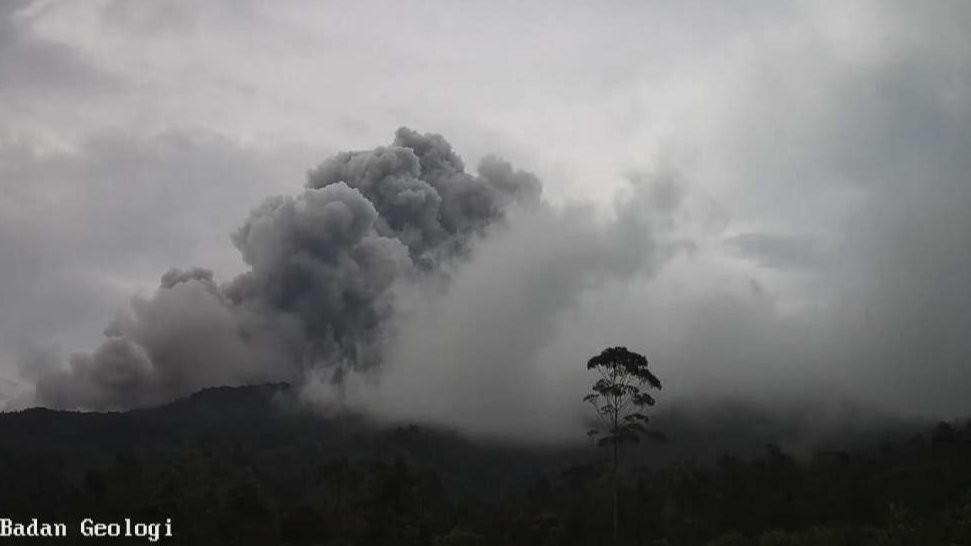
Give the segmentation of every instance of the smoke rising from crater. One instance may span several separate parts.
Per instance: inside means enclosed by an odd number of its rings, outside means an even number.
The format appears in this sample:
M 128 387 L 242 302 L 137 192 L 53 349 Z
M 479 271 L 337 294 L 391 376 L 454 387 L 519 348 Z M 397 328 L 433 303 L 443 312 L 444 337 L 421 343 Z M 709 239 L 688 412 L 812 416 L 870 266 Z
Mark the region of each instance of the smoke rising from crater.
M 160 403 L 207 386 L 244 384 L 272 380 L 300 381 L 308 370 L 368 368 L 380 360 L 380 343 L 394 310 L 394 287 L 398 280 L 432 274 L 467 253 L 474 239 L 482 236 L 515 203 L 536 205 L 541 189 L 537 178 L 493 157 L 483 160 L 477 174 L 466 173 L 463 163 L 442 137 L 401 128 L 391 146 L 339 154 L 310 172 L 306 190 L 295 197 L 273 197 L 254 209 L 232 239 L 250 270 L 221 285 L 207 269 L 173 270 L 163 274 L 159 288 L 151 298 L 139 298 L 105 330 L 106 341 L 90 353 L 72 355 L 65 369 L 49 364 L 37 373 L 36 394 L 39 403 L 62 408 L 117 409 Z
M 635 332 L 603 337 L 588 329 L 570 329 L 564 340 L 564 320 L 587 311 L 584 303 L 612 289 L 650 280 L 673 258 L 690 246 L 681 232 L 686 203 L 681 202 L 683 188 L 672 172 L 630 178 L 630 186 L 616 196 L 613 206 L 605 215 L 588 204 L 569 204 L 560 208 L 546 204 L 511 210 L 504 225 L 476 244 L 471 259 L 450 271 L 446 283 L 427 277 L 399 292 L 395 330 L 384 346 L 381 367 L 370 374 L 353 374 L 341 389 L 325 381 L 307 381 L 301 395 L 316 404 L 345 404 L 388 421 L 431 423 L 457 429 L 476 437 L 527 442 L 575 442 L 582 439 L 586 409 L 580 401 L 590 379 L 583 365 L 584 356 L 600 351 L 599 343 L 624 343 L 644 352 L 643 338 L 657 323 L 632 320 Z

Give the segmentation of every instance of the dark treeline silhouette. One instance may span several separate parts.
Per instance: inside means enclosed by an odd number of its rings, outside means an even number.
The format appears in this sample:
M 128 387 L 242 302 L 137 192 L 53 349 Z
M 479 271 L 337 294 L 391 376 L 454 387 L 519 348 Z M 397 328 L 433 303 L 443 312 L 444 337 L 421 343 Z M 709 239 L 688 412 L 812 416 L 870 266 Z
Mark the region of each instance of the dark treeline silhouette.
M 317 417 L 277 402 L 286 386 L 211 389 L 167 406 L 118 414 L 84 414 L 34 409 L 0 416 L 0 516 L 70 522 L 73 533 L 83 516 L 112 522 L 128 516 L 147 522 L 172 518 L 176 544 L 537 545 L 604 544 L 612 534 L 612 490 L 609 458 L 594 447 L 543 450 L 477 445 L 449 432 L 414 426 L 380 427 L 350 415 L 338 420 Z M 826 451 L 798 459 L 770 443 L 753 456 L 718 456 L 704 461 L 643 464 L 643 454 L 660 446 L 630 453 L 618 487 L 620 544 L 675 545 L 922 545 L 971 544 L 971 425 L 942 423 L 920 434 L 853 451 Z M 679 430 L 665 430 L 676 446 Z

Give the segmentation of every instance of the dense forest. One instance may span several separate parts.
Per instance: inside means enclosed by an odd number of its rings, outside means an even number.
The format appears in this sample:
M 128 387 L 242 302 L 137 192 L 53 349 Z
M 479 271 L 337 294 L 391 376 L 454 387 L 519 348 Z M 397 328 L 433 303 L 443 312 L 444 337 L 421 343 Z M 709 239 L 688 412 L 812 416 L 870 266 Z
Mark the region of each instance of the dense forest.
M 478 444 L 451 432 L 413 425 L 384 427 L 352 415 L 321 417 L 287 404 L 289 390 L 284 384 L 255 387 L 210 389 L 166 406 L 123 413 L 74 413 L 35 409 L 0 415 L 0 514 L 10 518 L 74 522 L 86 516 L 114 522 L 126 517 L 147 521 L 172 520 L 175 538 L 162 540 L 179 544 L 542 545 L 611 543 L 610 490 L 602 452 L 594 447 L 538 448 Z M 710 433 L 679 422 L 665 444 L 648 444 L 628 454 L 620 486 L 620 543 L 656 545 L 924 545 L 971 544 L 971 424 L 940 423 L 919 433 L 898 431 L 883 440 L 852 444 L 852 449 L 828 448 L 797 456 L 772 443 L 757 445 L 755 451 L 730 450 L 714 436 L 707 457 L 677 449 L 679 436 L 695 446 Z

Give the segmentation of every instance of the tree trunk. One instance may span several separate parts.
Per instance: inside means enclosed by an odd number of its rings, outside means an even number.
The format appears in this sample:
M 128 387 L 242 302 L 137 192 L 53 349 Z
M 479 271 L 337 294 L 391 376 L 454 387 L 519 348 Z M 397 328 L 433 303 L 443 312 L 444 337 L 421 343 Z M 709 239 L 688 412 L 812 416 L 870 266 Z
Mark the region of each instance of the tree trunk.
M 618 471 L 619 449 L 618 440 L 615 433 L 613 447 L 612 489 L 613 527 L 613 542 L 616 546 L 618 540 L 619 518 L 618 511 Z

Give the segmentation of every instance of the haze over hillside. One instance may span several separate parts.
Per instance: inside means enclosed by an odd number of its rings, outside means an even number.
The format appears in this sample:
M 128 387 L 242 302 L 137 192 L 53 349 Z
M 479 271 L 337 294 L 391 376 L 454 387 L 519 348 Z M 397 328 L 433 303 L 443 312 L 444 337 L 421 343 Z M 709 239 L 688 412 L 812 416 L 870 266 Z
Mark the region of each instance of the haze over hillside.
M 175 527 L 174 544 L 405 545 L 901 546 L 971 543 L 971 3 L 959 0 L 623 1 L 491 1 L 0 0 L 0 541 L 27 539 L 31 529 L 71 528 L 60 543 L 94 543 L 79 522 L 115 529 Z
M 578 400 L 590 385 L 582 363 L 606 346 L 623 345 L 644 353 L 666 385 L 660 403 L 683 407 L 730 398 L 758 407 L 811 407 L 835 417 L 848 407 L 893 420 L 953 418 L 969 414 L 971 299 L 968 295 L 971 193 L 968 172 L 971 73 L 968 8 L 948 1 L 923 10 L 903 2 L 744 4 L 734 7 L 630 2 L 609 10 L 584 5 L 516 7 L 487 3 L 448 7 L 364 5 L 350 9 L 301 1 L 288 6 L 125 2 L 78 4 L 19 0 L 0 7 L 0 182 L 0 391 L 5 407 L 128 408 L 163 403 L 205 387 L 289 381 L 318 406 L 341 405 L 384 419 L 455 427 L 477 437 L 558 443 L 582 435 L 587 414 Z

